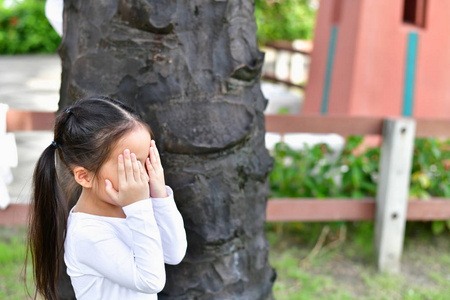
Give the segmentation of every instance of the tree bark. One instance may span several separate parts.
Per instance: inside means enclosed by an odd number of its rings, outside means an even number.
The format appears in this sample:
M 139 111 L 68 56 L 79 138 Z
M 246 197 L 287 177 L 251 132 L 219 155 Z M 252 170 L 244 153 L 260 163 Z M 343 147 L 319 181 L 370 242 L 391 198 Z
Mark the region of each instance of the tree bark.
M 261 93 L 259 79 L 264 56 L 257 48 L 253 1 L 237 0 L 208 1 L 192 0 L 177 1 L 131 0 L 97 1 L 66 0 L 64 11 L 64 35 L 60 49 L 63 67 L 60 109 L 81 97 L 96 94 L 108 95 L 121 100 L 136 108 L 153 129 L 162 158 L 167 184 L 173 188 L 177 205 L 184 219 L 188 238 L 187 256 L 179 266 L 167 266 L 167 284 L 159 299 L 272 299 L 272 286 L 276 275 L 268 261 L 268 244 L 264 230 L 268 186 L 267 181 L 272 162 L 264 143 L 265 128 L 263 111 L 267 102 Z

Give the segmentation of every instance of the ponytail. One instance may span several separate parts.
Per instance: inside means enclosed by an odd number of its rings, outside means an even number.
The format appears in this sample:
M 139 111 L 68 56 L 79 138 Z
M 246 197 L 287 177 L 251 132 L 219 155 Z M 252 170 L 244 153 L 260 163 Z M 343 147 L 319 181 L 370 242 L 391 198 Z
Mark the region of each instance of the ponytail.
M 67 210 L 65 201 L 62 200 L 61 190 L 59 186 L 55 160 L 55 156 L 58 146 L 54 141 L 52 144 L 46 148 L 40 157 L 36 165 L 33 176 L 33 191 L 29 223 L 28 240 L 28 245 L 31 255 L 36 294 L 40 294 L 46 299 L 57 299 L 57 283 L 61 258 L 62 259 L 67 219 Z
M 83 188 L 75 182 L 71 167 L 76 166 L 81 166 L 96 174 L 109 156 L 112 148 L 123 136 L 138 124 L 143 125 L 152 134 L 147 124 L 139 117 L 135 111 L 119 101 L 104 96 L 95 96 L 79 100 L 56 116 L 54 131 L 54 142 L 44 150 L 36 165 L 33 177 L 33 191 L 28 234 L 28 245 L 33 267 L 34 280 L 36 288 L 36 297 L 39 292 L 45 300 L 57 299 L 57 284 L 60 267 L 63 268 L 63 253 L 68 211 L 67 207 L 75 203 Z

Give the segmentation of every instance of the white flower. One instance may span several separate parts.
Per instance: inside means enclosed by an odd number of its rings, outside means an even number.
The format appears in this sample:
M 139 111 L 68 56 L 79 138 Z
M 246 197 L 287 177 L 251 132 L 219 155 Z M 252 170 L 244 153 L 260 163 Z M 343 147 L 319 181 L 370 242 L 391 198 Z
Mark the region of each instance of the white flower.
M 349 167 L 347 165 L 343 165 L 342 167 L 341 165 L 341 172 L 344 173 L 348 172 L 349 171 Z
M 284 156 L 283 162 L 283 166 L 287 167 L 291 165 L 292 165 L 293 161 L 293 158 L 290 156 L 286 156 L 285 158 Z

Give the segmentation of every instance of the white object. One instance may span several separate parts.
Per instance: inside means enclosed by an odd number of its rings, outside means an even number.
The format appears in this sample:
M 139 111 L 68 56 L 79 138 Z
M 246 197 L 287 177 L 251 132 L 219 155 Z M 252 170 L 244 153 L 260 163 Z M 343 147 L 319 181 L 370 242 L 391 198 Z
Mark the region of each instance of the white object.
M 165 198 L 152 198 L 136 202 L 122 208 L 126 215 L 126 219 L 100 216 L 77 212 L 71 212 L 69 216 L 64 258 L 67 266 L 67 272 L 70 277 L 77 299 L 82 300 L 99 299 L 112 300 L 132 299 L 136 300 L 147 299 L 157 299 L 157 293 L 165 286 L 165 264 L 178 264 L 183 258 L 186 252 L 187 244 L 183 220 L 174 202 L 172 190 L 167 186 L 169 196 Z
M 264 97 L 268 99 L 268 104 L 265 110 L 265 114 L 276 114 L 283 110 L 287 109 L 290 114 L 298 114 L 300 113 L 303 101 L 303 95 L 301 95 L 302 92 L 297 93 L 293 93 L 290 89 L 281 85 L 271 83 L 267 82 L 261 82 L 261 90 L 264 96 Z
M 63 10 L 64 4 L 63 0 L 47 0 L 46 2 L 45 9 L 45 13 L 47 18 L 52 26 L 59 35 L 62 36 L 63 32 Z
M 377 261 L 379 270 L 383 272 L 398 273 L 400 270 L 400 263 L 403 246 L 409 189 L 416 123 L 413 119 L 400 119 L 392 120 L 386 119 L 383 125 L 383 139 L 381 151 L 379 183 L 377 191 L 376 202 L 375 227 L 375 246 L 377 254 Z
M 5 209 L 10 203 L 10 197 L 8 192 L 7 185 L 11 183 L 13 179 L 12 173 L 10 167 L 17 167 L 18 161 L 17 152 L 17 148 L 14 135 L 11 133 L 6 133 L 6 114 L 8 109 L 8 105 L 0 103 L 0 209 Z
M 298 133 L 293 133 L 285 134 L 283 138 L 282 138 L 281 134 L 277 133 L 267 132 L 265 135 L 265 144 L 267 149 L 271 151 L 274 149 L 276 144 L 282 141 L 288 145 L 291 149 L 296 151 L 303 150 L 307 147 L 311 148 L 318 144 L 327 144 L 330 148 L 334 154 L 333 157 L 337 157 L 341 153 L 344 148 L 345 144 L 345 138 L 339 135 L 335 134 L 320 134 Z

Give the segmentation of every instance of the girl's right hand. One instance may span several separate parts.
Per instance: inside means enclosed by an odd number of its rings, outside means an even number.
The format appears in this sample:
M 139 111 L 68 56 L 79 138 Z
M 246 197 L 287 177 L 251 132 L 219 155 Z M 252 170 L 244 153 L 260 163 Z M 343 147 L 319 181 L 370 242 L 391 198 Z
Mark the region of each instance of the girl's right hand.
M 141 163 L 141 162 L 136 159 L 136 155 L 127 149 L 125 149 L 123 153 L 118 156 L 118 191 L 115 190 L 112 184 L 109 180 L 105 179 L 106 187 L 106 192 L 112 199 L 122 207 L 144 199 L 149 199 L 149 178 L 147 173 Z

